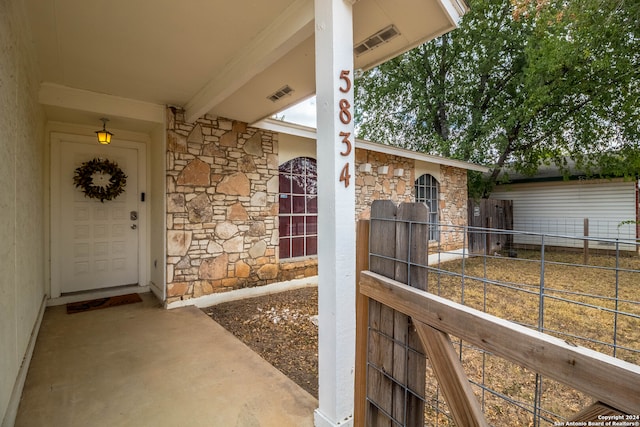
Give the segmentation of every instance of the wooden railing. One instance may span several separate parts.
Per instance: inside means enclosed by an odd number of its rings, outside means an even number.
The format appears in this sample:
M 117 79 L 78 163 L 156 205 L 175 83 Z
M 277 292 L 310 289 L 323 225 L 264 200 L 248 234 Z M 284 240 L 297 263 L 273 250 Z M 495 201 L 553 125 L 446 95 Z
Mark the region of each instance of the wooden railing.
M 487 426 L 480 407 L 449 338 L 450 334 L 488 352 L 548 377 L 593 397 L 610 408 L 608 413 L 631 414 L 640 414 L 640 366 L 629 363 L 570 343 L 408 286 L 370 271 L 363 271 L 360 276 L 360 291 L 364 296 L 411 317 L 457 426 Z M 591 410 L 591 415 L 581 415 L 593 419 L 604 412 Z M 589 421 L 583 417 L 580 421 Z
M 617 414 L 640 415 L 640 366 L 587 349 L 428 293 L 426 270 L 421 260 L 427 255 L 423 243 L 425 228 L 418 223 L 425 214 L 422 207 L 413 204 L 398 208 L 389 201 L 372 205 L 372 222 L 360 221 L 358 225 L 358 271 L 356 357 L 355 426 L 424 426 L 425 380 L 427 358 L 455 423 L 460 426 L 487 426 L 484 414 L 450 339 L 450 335 L 475 347 L 592 396 L 598 402 L 573 417 L 577 421 L 599 420 L 599 416 Z M 393 222 L 390 218 L 400 218 L 401 222 Z

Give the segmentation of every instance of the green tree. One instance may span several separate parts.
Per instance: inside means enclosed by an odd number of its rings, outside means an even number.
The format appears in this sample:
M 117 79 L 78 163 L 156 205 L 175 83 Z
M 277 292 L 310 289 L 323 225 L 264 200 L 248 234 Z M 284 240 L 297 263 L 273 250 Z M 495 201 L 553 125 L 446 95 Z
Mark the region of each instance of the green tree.
M 554 162 L 563 169 L 571 158 L 587 171 L 595 171 L 603 164 L 620 175 L 637 173 L 626 160 L 629 155 L 637 160 L 640 117 L 640 2 L 636 0 L 523 0 L 513 3 L 503 0 L 472 0 L 459 28 L 365 73 L 356 83 L 356 120 L 359 137 L 430 153 L 488 165 L 492 168 L 490 179 L 470 176 L 474 195 L 487 196 L 507 164 L 518 172 L 534 173 L 541 164 Z

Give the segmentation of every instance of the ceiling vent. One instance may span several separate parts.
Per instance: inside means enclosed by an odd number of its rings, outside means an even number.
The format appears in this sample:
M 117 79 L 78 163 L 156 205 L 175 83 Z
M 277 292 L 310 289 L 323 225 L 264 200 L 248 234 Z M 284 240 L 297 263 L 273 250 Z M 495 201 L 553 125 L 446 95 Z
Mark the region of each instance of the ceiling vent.
M 271 99 L 272 103 L 277 101 L 283 97 L 289 95 L 294 91 L 289 85 L 285 85 L 285 86 L 281 88 L 266 98 Z
M 401 34 L 394 25 L 392 25 L 381 30 L 364 41 L 358 44 L 354 48 L 354 52 L 357 57 L 391 40 Z

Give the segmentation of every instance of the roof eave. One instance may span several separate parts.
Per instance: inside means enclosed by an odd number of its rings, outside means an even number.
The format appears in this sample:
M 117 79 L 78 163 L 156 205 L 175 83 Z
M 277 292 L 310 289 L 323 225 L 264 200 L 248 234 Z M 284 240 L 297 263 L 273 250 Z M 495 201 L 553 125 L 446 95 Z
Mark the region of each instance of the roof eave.
M 377 152 L 441 165 L 454 167 L 486 173 L 490 170 L 488 167 L 468 162 L 413 151 L 401 148 L 360 139 L 356 139 L 356 148 L 364 149 Z M 251 126 L 262 129 L 316 140 L 316 129 L 306 126 L 268 118 L 252 124 Z

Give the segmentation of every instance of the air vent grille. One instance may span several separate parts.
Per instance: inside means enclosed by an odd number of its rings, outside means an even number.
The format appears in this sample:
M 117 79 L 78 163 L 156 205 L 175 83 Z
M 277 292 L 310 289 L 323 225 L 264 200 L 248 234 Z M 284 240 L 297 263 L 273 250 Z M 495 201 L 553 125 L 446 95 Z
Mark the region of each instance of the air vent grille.
M 285 85 L 285 86 L 279 89 L 275 92 L 269 96 L 267 98 L 274 102 L 278 101 L 280 99 L 285 96 L 289 95 L 294 91 L 289 85 Z
M 396 37 L 400 34 L 395 26 L 392 25 L 381 30 L 364 41 L 358 44 L 354 48 L 354 52 L 357 57 L 391 40 Z

